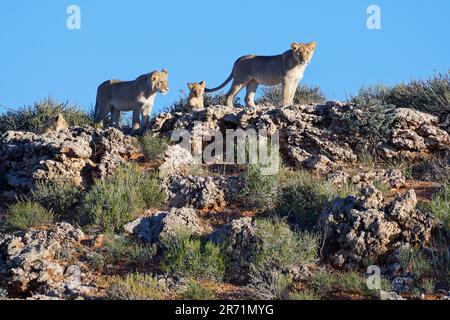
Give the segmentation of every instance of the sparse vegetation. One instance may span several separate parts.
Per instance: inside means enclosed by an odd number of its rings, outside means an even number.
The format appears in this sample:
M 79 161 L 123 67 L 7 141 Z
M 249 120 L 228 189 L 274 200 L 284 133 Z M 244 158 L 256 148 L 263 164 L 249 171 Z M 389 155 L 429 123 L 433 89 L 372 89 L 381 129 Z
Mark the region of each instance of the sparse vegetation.
M 150 134 L 146 134 L 139 138 L 139 144 L 141 148 L 143 153 L 148 161 L 161 161 L 164 157 L 164 153 L 169 145 L 169 141 L 164 138 Z
M 259 165 L 249 165 L 244 175 L 244 185 L 240 197 L 248 207 L 261 211 L 267 211 L 275 208 L 278 201 L 278 189 L 277 176 L 273 175 L 264 175 L 261 173 L 261 169 Z
M 436 218 L 441 222 L 442 222 L 446 230 L 450 230 L 450 184 L 444 184 L 440 192 L 436 193 L 433 197 L 432 201 L 428 205 L 431 211 Z
M 294 97 L 294 104 L 304 104 L 323 103 L 326 101 L 326 97 L 319 87 L 315 86 L 299 85 L 296 90 Z M 282 89 L 281 85 L 277 85 L 279 86 L 265 87 L 262 90 L 262 96 L 258 99 L 257 104 L 269 104 L 280 105 L 282 98 Z
M 80 189 L 70 182 L 61 180 L 59 181 L 38 181 L 36 184 L 31 196 L 32 200 L 39 203 L 44 207 L 57 215 L 66 215 L 70 214 L 73 216 L 74 211 L 81 198 L 82 193 Z
M 161 262 L 161 268 L 164 272 L 183 277 L 187 277 L 198 280 L 203 280 L 222 281 L 225 271 L 225 259 L 219 247 L 211 242 L 202 243 L 202 241 L 191 236 L 184 232 L 180 232 L 177 237 L 173 237 L 164 241 L 165 250 Z
M 8 214 L 5 219 L 5 223 L 6 227 L 9 231 L 26 231 L 32 228 L 42 226 L 49 224 L 53 221 L 53 213 L 49 211 L 43 207 L 38 203 L 32 202 L 28 200 L 26 201 L 20 201 L 12 205 L 9 209 Z
M 143 208 L 153 206 L 159 205 L 164 198 L 158 182 L 156 176 L 152 175 L 142 174 L 133 166 L 125 166 L 117 169 L 116 173 L 112 177 L 102 180 L 97 180 L 92 188 L 86 195 L 83 202 L 83 209 L 91 223 L 95 223 L 101 227 L 106 231 L 114 231 L 120 229 L 127 222 L 138 216 Z
M 405 247 L 402 247 L 399 252 L 399 262 L 404 272 L 410 272 L 414 274 L 419 278 L 420 278 L 430 273 L 432 269 L 432 266 L 429 260 L 419 249 L 409 246 Z
M 262 298 L 267 299 L 284 299 L 289 295 L 293 282 L 292 276 L 287 273 L 289 269 L 314 263 L 317 259 L 318 245 L 318 237 L 312 234 L 306 232 L 300 233 L 293 232 L 285 221 L 279 220 L 263 220 L 261 219 L 256 221 L 257 231 L 257 235 L 260 240 L 259 248 L 250 267 L 251 273 L 250 287 Z
M 61 113 L 69 126 L 76 126 L 93 125 L 93 119 L 90 114 L 87 113 L 77 106 L 72 104 L 57 102 L 51 98 L 48 98 L 41 101 L 37 102 L 32 106 L 20 108 L 14 111 L 8 111 L 7 113 L 0 115 L 0 133 L 13 130 L 14 131 L 30 131 L 39 130 L 47 121 L 51 117 Z
M 206 287 L 197 281 L 195 280 L 189 280 L 187 284 L 187 288 L 185 292 L 182 294 L 182 298 L 188 300 L 213 300 L 217 297 L 215 297 L 215 292 L 212 290 Z
M 154 277 L 148 275 L 136 273 L 137 274 L 130 274 L 123 278 L 114 276 L 110 281 L 110 282 L 106 292 L 106 298 L 109 300 L 163 300 L 166 296 L 166 287 Z
M 107 238 L 103 246 L 96 257 L 99 260 L 95 263 L 98 268 L 106 266 L 110 266 L 114 268 L 121 267 L 130 267 L 147 266 L 151 263 L 156 252 L 156 248 L 153 246 L 145 245 L 135 241 L 127 236 L 119 235 L 115 236 L 110 234 Z
M 287 183 L 282 187 L 280 204 L 277 210 L 281 216 L 287 216 L 290 220 L 298 225 L 301 229 L 312 230 L 316 224 L 318 216 L 334 196 L 335 193 L 331 184 L 327 181 L 320 181 L 307 172 L 305 171 L 296 171 L 291 173 L 291 177 Z

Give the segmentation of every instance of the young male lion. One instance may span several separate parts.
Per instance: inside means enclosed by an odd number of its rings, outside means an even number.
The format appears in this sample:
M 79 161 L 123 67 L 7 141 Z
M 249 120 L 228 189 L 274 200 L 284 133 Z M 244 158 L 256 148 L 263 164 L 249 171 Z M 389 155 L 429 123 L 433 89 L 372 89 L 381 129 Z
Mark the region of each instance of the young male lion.
M 205 92 L 209 93 L 217 91 L 223 88 L 233 79 L 233 82 L 230 90 L 227 95 L 227 105 L 233 108 L 233 102 L 236 95 L 245 87 L 247 90 L 245 100 L 246 106 L 255 108 L 254 96 L 259 85 L 272 86 L 282 84 L 282 101 L 283 105 L 292 105 L 295 92 L 299 82 L 303 77 L 305 70 L 312 58 L 317 45 L 315 41 L 308 43 L 291 43 L 291 49 L 280 55 L 272 56 L 263 56 L 249 55 L 239 58 L 234 64 L 233 70 L 227 80 L 217 88 L 211 89 L 206 89 Z

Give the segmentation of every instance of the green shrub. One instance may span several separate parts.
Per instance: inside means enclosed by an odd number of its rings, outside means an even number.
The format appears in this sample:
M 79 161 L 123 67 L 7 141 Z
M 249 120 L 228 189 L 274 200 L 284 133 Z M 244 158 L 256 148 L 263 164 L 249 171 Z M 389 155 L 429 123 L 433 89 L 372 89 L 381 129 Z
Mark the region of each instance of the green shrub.
M 363 106 L 383 105 L 386 106 L 392 105 L 401 108 L 412 108 L 438 116 L 443 120 L 450 114 L 450 73 L 443 74 L 439 73 L 428 79 L 422 80 L 413 80 L 408 83 L 399 84 L 391 88 L 381 84 L 361 89 L 358 95 L 351 97 L 350 102 Z
M 139 138 L 139 143 L 143 153 L 147 159 L 147 160 L 152 161 L 158 161 L 163 160 L 165 151 L 169 145 L 168 139 L 163 138 L 150 134 L 146 134 Z
M 71 183 L 63 180 L 51 182 L 49 181 L 40 181 L 35 184 L 35 187 L 32 191 L 31 199 L 36 202 L 40 203 L 42 206 L 58 215 L 63 215 L 72 214 L 76 205 L 78 204 L 81 198 L 81 190 Z
M 216 298 L 215 293 L 214 291 L 197 282 L 196 280 L 190 280 L 187 284 L 187 288 L 185 292 L 183 292 L 182 297 L 183 299 L 188 300 L 213 300 Z
M 335 193 L 332 186 L 328 181 L 318 180 L 306 171 L 296 171 L 290 179 L 282 188 L 279 204 L 280 204 L 277 210 L 281 216 L 286 216 L 295 223 L 302 229 L 309 230 L 313 229 L 317 222 L 318 216 L 327 205 L 333 198 Z
M 114 267 L 121 266 L 131 267 L 132 266 L 145 266 L 151 263 L 156 252 L 156 247 L 141 244 L 134 241 L 129 237 L 120 235 L 121 236 L 110 236 L 106 239 L 105 243 L 99 252 L 97 257 L 101 260 L 99 267 L 106 265 L 110 265 Z
M 111 177 L 106 179 L 98 180 L 84 198 L 83 205 L 83 209 L 87 216 L 90 222 L 99 225 L 104 231 L 112 231 L 119 230 L 124 224 L 137 217 L 146 206 L 153 206 L 159 204 L 163 200 L 162 191 L 154 175 L 148 175 L 140 173 L 135 166 L 124 166 L 117 169 L 116 173 Z
M 308 290 L 304 290 L 302 291 L 298 291 L 290 293 L 288 297 L 289 300 L 300 301 L 311 301 L 320 300 L 320 297 Z
M 22 201 L 12 205 L 9 209 L 9 211 L 5 219 L 5 223 L 7 230 L 14 231 L 18 230 L 22 231 L 26 231 L 32 228 L 49 224 L 53 221 L 53 214 L 39 204 L 29 201 Z
M 326 101 L 326 97 L 319 87 L 315 86 L 299 85 L 296 90 L 293 103 L 296 104 L 306 104 L 323 103 Z M 282 86 L 272 86 L 270 87 L 264 87 L 263 89 L 262 96 L 258 99 L 257 104 L 272 104 L 277 105 L 281 104 L 282 98 Z
M 264 175 L 261 173 L 261 169 L 259 165 L 249 165 L 244 175 L 244 185 L 241 191 L 240 197 L 245 205 L 253 209 L 260 211 L 266 211 L 275 208 L 278 201 L 278 187 L 277 176 L 273 175 Z
M 385 194 L 391 190 L 391 188 L 389 184 L 385 181 L 379 180 L 375 180 L 374 182 L 373 180 L 373 185 L 376 189 L 380 191 L 384 194 Z
M 140 192 L 145 204 L 146 208 L 159 208 L 164 202 L 166 198 L 166 195 L 164 191 L 158 178 L 158 174 L 155 172 L 152 172 L 141 175 L 141 179 L 138 185 Z
M 317 258 L 318 246 L 318 237 L 312 234 L 306 232 L 300 233 L 293 232 L 285 221 L 279 220 L 263 220 L 261 219 L 256 221 L 257 238 L 259 239 L 259 246 L 257 251 L 250 266 L 250 282 L 249 286 L 253 289 L 259 298 L 266 299 L 285 299 L 289 294 L 292 288 L 293 282 L 293 277 L 287 272 L 298 266 L 311 264 L 315 262 Z
M 188 98 L 181 98 L 172 104 L 164 108 L 164 112 L 183 112 L 181 113 L 189 112 L 191 109 L 188 103 Z M 217 95 L 204 94 L 204 107 L 207 108 L 212 106 L 221 105 L 226 105 L 226 95 L 222 93 L 215 94 Z M 236 97 L 234 101 L 234 106 L 239 108 L 243 107 L 243 106 L 239 97 Z
M 8 298 L 8 293 L 6 289 L 0 288 L 0 301 L 3 300 L 7 300 Z
M 399 252 L 399 262 L 404 272 L 410 272 L 414 274 L 420 278 L 428 274 L 432 271 L 432 266 L 429 260 L 420 250 L 413 247 L 407 246 L 409 247 L 402 247 Z
M 50 98 L 48 98 L 34 104 L 33 106 L 28 107 L 24 107 L 14 111 L 8 111 L 7 113 L 0 115 L 0 133 L 3 133 L 7 131 L 33 131 L 38 130 L 46 123 L 48 119 L 60 113 L 62 114 L 69 126 L 76 126 L 93 125 L 93 118 L 87 113 L 81 110 L 78 106 L 67 103 L 59 103 Z
M 180 236 L 164 239 L 164 245 L 165 249 L 163 255 L 161 263 L 161 268 L 164 272 L 183 277 L 187 277 L 199 280 L 203 280 L 222 281 L 225 273 L 225 259 L 219 247 L 211 242 L 202 243 L 199 239 L 192 238 L 186 233 L 180 232 Z
M 441 222 L 442 222 L 446 230 L 450 230 L 450 184 L 444 184 L 440 192 L 436 193 L 433 197 L 432 201 L 428 205 L 431 211 L 436 218 Z
M 130 274 L 123 278 L 119 277 L 114 277 L 112 278 L 106 291 L 106 298 L 109 300 L 163 300 L 166 295 L 166 287 L 156 279 L 149 275 L 135 273 L 137 274 Z

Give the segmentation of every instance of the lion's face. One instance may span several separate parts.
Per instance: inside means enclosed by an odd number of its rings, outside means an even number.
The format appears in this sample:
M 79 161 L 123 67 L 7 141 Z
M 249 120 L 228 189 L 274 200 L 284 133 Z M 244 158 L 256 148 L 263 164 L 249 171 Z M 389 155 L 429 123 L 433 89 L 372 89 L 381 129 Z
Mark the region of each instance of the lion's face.
M 317 44 L 316 42 L 312 42 L 308 43 L 292 43 L 291 46 L 294 58 L 300 63 L 307 64 L 310 62 L 314 54 Z
M 153 91 L 159 92 L 165 95 L 167 94 L 169 90 L 168 83 L 168 71 L 164 69 L 160 72 L 156 71 L 152 73 L 151 80 L 151 86 Z
M 196 97 L 198 98 L 203 96 L 206 86 L 206 82 L 204 81 L 203 81 L 199 83 L 188 83 L 188 87 L 190 90 L 190 97 Z

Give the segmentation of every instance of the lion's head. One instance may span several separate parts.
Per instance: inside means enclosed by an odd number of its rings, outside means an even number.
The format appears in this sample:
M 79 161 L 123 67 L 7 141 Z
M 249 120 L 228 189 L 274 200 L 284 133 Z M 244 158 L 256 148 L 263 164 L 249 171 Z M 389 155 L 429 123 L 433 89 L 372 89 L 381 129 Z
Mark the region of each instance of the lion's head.
M 317 44 L 316 42 L 312 42 L 308 43 L 292 43 L 291 46 L 294 58 L 300 63 L 307 64 L 310 62 L 314 54 Z
M 206 83 L 207 82 L 203 81 L 199 83 L 196 82 L 187 84 L 190 91 L 189 97 L 192 98 L 201 98 L 204 93 L 206 87 Z
M 167 94 L 169 90 L 168 83 L 168 71 L 164 68 L 161 72 L 157 71 L 153 71 L 151 74 L 150 80 L 151 86 L 153 91 L 159 92 L 165 95 Z

